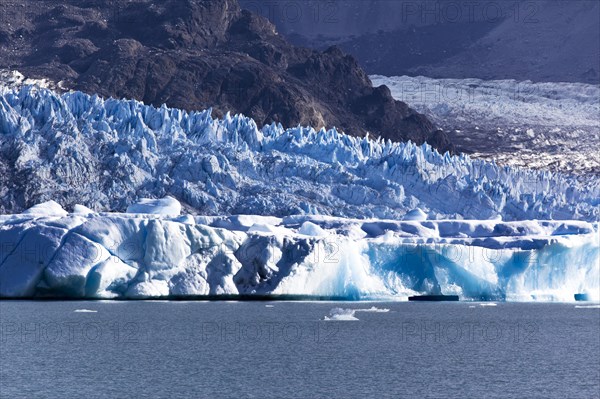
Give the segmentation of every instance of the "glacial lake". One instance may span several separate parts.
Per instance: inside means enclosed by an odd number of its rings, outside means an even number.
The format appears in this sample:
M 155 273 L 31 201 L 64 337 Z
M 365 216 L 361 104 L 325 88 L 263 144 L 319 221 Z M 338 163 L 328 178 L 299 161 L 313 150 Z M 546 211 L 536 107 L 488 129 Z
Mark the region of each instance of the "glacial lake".
M 415 398 L 597 398 L 600 394 L 600 310 L 597 305 L 586 303 L 480 303 L 466 302 L 444 303 L 305 302 L 63 301 L 50 302 L 0 301 L 0 398 L 92 398 L 111 397 L 166 398 Z

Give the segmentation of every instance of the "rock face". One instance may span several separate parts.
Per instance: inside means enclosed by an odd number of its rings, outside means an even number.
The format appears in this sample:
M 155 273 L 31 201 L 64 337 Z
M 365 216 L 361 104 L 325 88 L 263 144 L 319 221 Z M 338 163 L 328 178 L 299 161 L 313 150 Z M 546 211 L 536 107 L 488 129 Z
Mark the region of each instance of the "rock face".
M 302 1 L 278 0 L 239 0 L 242 6 L 267 17 L 295 44 L 316 48 L 335 44 L 356 57 L 369 74 L 423 76 L 442 78 L 478 78 L 488 80 L 514 79 L 541 82 L 579 82 L 593 84 L 600 84 L 600 3 L 596 0 L 543 0 L 481 1 L 462 0 L 376 1 L 354 0 Z
M 361 136 L 367 133 L 398 141 L 410 139 L 418 143 L 429 141 L 441 150 L 453 149 L 447 139 L 433 136 L 435 129 L 430 121 L 401 102 L 394 100 L 387 88 L 373 88 L 370 79 L 353 58 L 334 47 L 322 52 L 293 46 L 277 33 L 274 26 L 266 19 L 240 8 L 236 0 L 169 0 L 157 3 L 149 0 L 116 0 L 108 2 L 69 0 L 31 2 L 22 0 L 0 5 L 0 68 L 17 69 L 27 76 L 60 82 L 62 87 L 106 96 L 132 98 L 154 105 L 163 105 L 190 110 L 212 108 L 216 117 L 229 111 L 252 116 L 260 126 L 275 121 L 287 126 L 303 125 L 335 127 L 353 135 Z

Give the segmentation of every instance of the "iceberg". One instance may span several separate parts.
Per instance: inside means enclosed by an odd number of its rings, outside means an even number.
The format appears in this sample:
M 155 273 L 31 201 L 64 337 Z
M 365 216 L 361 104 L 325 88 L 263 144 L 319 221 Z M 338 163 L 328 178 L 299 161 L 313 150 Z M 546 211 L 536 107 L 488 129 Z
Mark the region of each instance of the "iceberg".
M 359 319 L 355 316 L 356 310 L 352 309 L 334 308 L 330 311 L 329 316 L 324 317 L 323 321 L 359 321 Z
M 59 204 L 51 200 L 46 202 L 36 205 L 30 208 L 23 212 L 23 214 L 31 215 L 44 216 L 57 216 L 62 217 L 67 215 L 67 213 Z
M 525 301 L 574 301 L 574 293 L 586 292 L 593 301 L 600 301 L 600 248 L 598 223 L 581 221 L 423 220 L 356 219 L 327 216 L 303 215 L 280 218 L 247 215 L 216 217 L 166 214 L 161 211 L 167 202 L 169 209 L 179 209 L 172 198 L 165 201 L 144 201 L 145 213 L 58 212 L 57 205 L 37 207 L 53 212 L 30 212 L 0 216 L 0 298 L 74 298 L 103 299 L 244 297 L 256 295 L 342 298 L 353 300 L 404 300 L 413 295 L 433 294 L 458 295 L 462 300 Z M 363 311 L 381 311 L 373 307 Z
M 427 220 L 427 216 L 421 209 L 417 208 L 406 213 L 405 217 L 404 215 L 404 220 L 411 220 L 420 221 Z

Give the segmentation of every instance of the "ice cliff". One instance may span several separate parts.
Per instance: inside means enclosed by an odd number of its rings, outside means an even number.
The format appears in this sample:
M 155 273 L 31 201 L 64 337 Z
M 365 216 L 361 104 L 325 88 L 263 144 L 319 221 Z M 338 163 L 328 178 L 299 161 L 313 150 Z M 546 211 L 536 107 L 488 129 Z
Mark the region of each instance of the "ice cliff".
M 457 294 L 463 299 L 521 300 L 573 300 L 574 293 L 586 293 L 594 300 L 600 300 L 600 258 L 598 224 L 581 221 L 533 221 L 505 222 L 498 220 L 471 221 L 461 220 L 424 220 L 416 209 L 406 220 L 350 219 L 325 216 L 290 216 L 282 218 L 259 216 L 203 216 L 177 215 L 177 200 L 169 198 L 162 201 L 145 201 L 129 209 L 136 213 L 95 213 L 79 205 L 69 214 L 54 202 L 41 204 L 21 214 L 0 216 L 0 297 L 143 298 L 168 298 L 198 296 L 275 295 L 295 295 L 361 299 L 405 300 L 407 296 L 420 293 Z

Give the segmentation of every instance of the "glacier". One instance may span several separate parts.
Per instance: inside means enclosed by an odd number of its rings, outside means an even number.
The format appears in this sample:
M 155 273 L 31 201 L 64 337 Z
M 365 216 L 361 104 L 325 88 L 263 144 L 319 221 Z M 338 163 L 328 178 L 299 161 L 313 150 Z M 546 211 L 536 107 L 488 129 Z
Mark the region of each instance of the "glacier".
M 200 298 L 253 296 L 331 298 L 370 300 L 403 300 L 412 294 L 455 294 L 466 300 L 571 301 L 575 293 L 586 293 L 594 300 L 600 300 L 599 244 L 600 180 L 594 175 L 585 178 L 557 172 L 505 166 L 463 155 L 440 154 L 429 146 L 353 137 L 333 129 L 285 128 L 275 123 L 259 129 L 252 119 L 239 115 L 213 119 L 210 110 L 192 112 L 147 106 L 137 101 L 99 98 L 78 92 L 59 94 L 43 87 L 27 85 L 19 88 L 0 87 L 0 215 L 0 260 L 0 298 L 84 298 L 95 299 Z
M 35 204 L 53 200 L 72 211 L 76 205 L 92 211 L 125 211 L 140 198 L 160 198 L 171 196 L 179 201 L 183 210 L 190 214 L 215 215 L 249 214 L 281 217 L 298 214 L 361 218 L 400 219 L 413 209 L 420 208 L 428 219 L 500 219 L 505 220 L 552 219 L 597 221 L 600 214 L 600 181 L 597 176 L 579 177 L 551 171 L 504 166 L 463 155 L 440 154 L 429 146 L 353 137 L 333 129 L 316 131 L 309 127 L 284 128 L 276 123 L 258 129 L 253 120 L 241 115 L 212 119 L 211 111 L 189 112 L 163 107 L 155 108 L 136 101 L 107 99 L 76 92 L 57 94 L 49 89 L 28 85 L 18 88 L 0 86 L 0 213 L 19 213 Z
M 357 219 L 312 215 L 297 215 L 282 217 L 241 215 L 229 216 L 194 216 L 172 212 L 177 208 L 175 199 L 167 198 L 162 201 L 143 200 L 129 208 L 135 213 L 91 212 L 80 206 L 77 211 L 67 213 L 55 201 L 39 204 L 24 213 L 0 216 L 0 298 L 75 298 L 98 299 L 195 298 L 225 298 L 258 296 L 348 299 L 353 300 L 406 300 L 408 296 L 419 294 L 455 294 L 466 300 L 531 301 L 574 301 L 574 293 L 587 293 L 592 301 L 600 301 L 600 245 L 599 224 L 582 221 L 420 220 L 410 217 L 405 220 Z
M 591 84 L 558 82 L 539 82 L 508 80 L 456 79 L 437 79 L 421 76 L 399 76 L 389 77 L 374 74 L 371 78 L 374 85 L 387 85 L 395 99 L 406 102 L 433 121 L 448 134 L 451 140 L 458 148 L 465 147 L 470 149 L 472 157 L 496 161 L 504 165 L 522 166 L 556 170 L 586 176 L 600 174 L 600 86 Z

